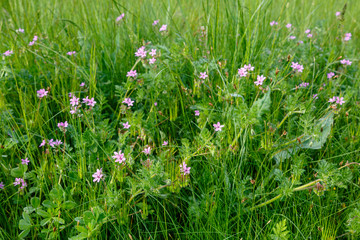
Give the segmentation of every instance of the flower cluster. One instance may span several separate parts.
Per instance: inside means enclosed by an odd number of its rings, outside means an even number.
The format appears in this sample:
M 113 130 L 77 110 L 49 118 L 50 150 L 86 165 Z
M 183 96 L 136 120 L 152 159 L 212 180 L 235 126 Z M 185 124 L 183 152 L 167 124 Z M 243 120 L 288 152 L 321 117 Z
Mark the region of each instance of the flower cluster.
M 184 176 L 187 175 L 191 174 L 190 173 L 190 171 L 191 167 L 187 167 L 187 165 L 184 161 L 180 166 L 180 173 L 181 171 Z
M 13 52 L 12 50 L 8 50 L 2 54 L 5 56 L 10 56 L 14 53 Z
M 121 152 L 121 150 L 118 152 L 114 152 L 114 156 L 111 157 L 116 160 L 114 161 L 119 163 L 120 163 L 120 164 L 125 162 L 126 158 L 125 159 L 124 153 Z
M 352 34 L 350 33 L 345 33 L 344 41 L 348 41 L 351 40 Z
M 125 98 L 125 100 L 121 103 L 124 103 L 128 105 L 128 107 L 134 106 L 133 105 L 134 101 L 131 100 L 131 98 Z
M 33 46 L 38 39 L 38 36 L 35 35 L 33 38 L 33 42 L 32 40 L 29 44 L 29 46 Z
M 57 125 L 60 130 L 64 132 L 66 132 L 66 128 L 68 127 L 68 122 L 67 121 L 63 122 L 58 123 L 58 125 Z
M 335 73 L 331 72 L 329 73 L 327 73 L 327 78 L 330 79 L 335 76 Z
M 27 184 L 24 180 L 23 178 L 15 178 L 15 180 L 13 184 L 15 185 L 13 186 L 21 185 L 20 188 L 20 189 L 24 189 L 27 185 Z
M 116 22 L 118 22 L 124 18 L 125 14 L 123 12 L 121 15 L 116 18 Z
M 308 84 L 310 83 L 304 82 L 300 84 L 299 87 L 303 87 L 304 88 L 310 85 Z
M 341 62 L 340 63 L 344 65 L 350 65 L 353 63 L 351 61 L 344 59 L 339 61 Z
M 246 77 L 248 73 L 249 72 L 254 70 L 254 67 L 251 66 L 251 64 L 246 65 L 245 63 L 244 67 L 243 67 L 239 69 L 238 68 L 238 73 L 240 77 Z
M 46 96 L 47 96 L 48 93 L 49 92 L 44 89 L 41 89 L 37 91 L 37 97 L 41 99 L 42 98 Z
M 343 105 L 341 104 L 345 103 L 344 98 L 342 97 L 335 96 L 331 98 L 330 98 L 328 102 L 332 103 L 334 102 L 340 105 Z
M 291 68 L 296 72 L 302 72 L 304 68 L 303 65 L 301 65 L 296 62 L 292 62 Z
M 69 51 L 71 52 L 67 52 L 67 55 L 71 56 L 76 54 L 76 51 Z
M 272 21 L 271 23 L 270 21 L 270 26 L 278 25 L 278 22 L 274 21 Z

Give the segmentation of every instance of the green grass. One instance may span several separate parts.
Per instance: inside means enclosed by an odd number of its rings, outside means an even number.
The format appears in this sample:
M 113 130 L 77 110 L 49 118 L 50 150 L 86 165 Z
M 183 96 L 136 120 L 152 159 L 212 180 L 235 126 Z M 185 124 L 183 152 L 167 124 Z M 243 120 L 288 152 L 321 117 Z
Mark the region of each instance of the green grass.
M 0 60 L 0 180 L 5 186 L 0 192 L 0 239 L 131 239 L 358 239 L 360 228 L 359 181 L 360 131 L 359 17 L 360 7 L 356 0 L 299 0 L 177 1 L 45 0 L 2 0 L 0 4 L 0 53 L 11 50 L 15 53 Z M 81 98 L 94 97 L 96 106 L 79 117 L 70 114 L 69 92 Z M 155 47 L 158 53 L 154 67 L 133 55 L 144 44 L 147 50 Z M 58 139 L 65 143 L 56 148 L 38 147 L 43 139 Z M 239 78 L 238 69 L 249 63 L 256 68 L 248 77 Z M 126 166 L 115 163 L 112 157 L 120 149 L 126 154 Z M 328 100 L 334 96 L 344 97 L 345 103 L 334 110 Z M 179 166 L 184 160 L 191 169 L 191 175 L 181 176 Z M 92 174 L 101 167 L 105 176 L 99 183 L 93 182 Z M 23 191 L 13 184 L 17 176 L 25 179 L 27 186 Z M 295 74 L 291 67 L 292 61 L 304 65 L 304 72 Z M 267 77 L 261 89 L 253 84 L 258 74 Z M 43 88 L 49 91 L 47 98 L 38 99 L 36 91 Z M 125 76 L 133 68 L 139 75 L 135 81 Z M 70 124 L 65 133 L 61 132 L 57 124 L 66 121 Z M 128 96 L 135 102 L 129 110 L 122 102 Z M 215 132 L 212 125 L 218 122 L 225 126 L 221 132 Z M 151 146 L 152 152 L 149 157 L 142 152 L 146 146 Z M 353 65 L 345 66 L 339 62 L 343 59 L 350 59 Z M 207 72 L 209 77 L 201 83 L 200 72 Z M 162 24 L 169 25 L 165 34 L 158 31 Z M 28 45 L 35 35 L 40 37 L 33 47 Z M 351 32 L 351 41 L 343 41 L 344 34 Z M 305 29 L 311 29 L 313 38 L 306 38 Z M 20 163 L 25 157 L 31 161 L 27 167 Z M 116 24 L 115 19 L 123 12 L 126 16 Z M 310 84 L 305 88 L 296 88 L 302 81 Z M 125 121 L 131 124 L 129 131 L 122 128 Z M 328 72 L 334 72 L 336 77 L 327 80 Z M 65 54 L 70 51 L 77 51 L 73 57 Z M 280 24 L 271 27 L 270 22 L 275 20 Z M 157 19 L 161 20 L 156 27 L 151 24 Z M 200 110 L 200 116 L 194 116 L 194 110 Z M 335 17 L 336 11 L 343 11 L 341 16 Z M 291 31 L 284 26 L 288 23 L 292 24 Z M 25 29 L 24 33 L 15 32 L 19 28 Z M 290 35 L 296 36 L 296 40 L 289 40 Z M 78 86 L 85 81 L 85 89 Z M 163 141 L 170 143 L 162 147 Z

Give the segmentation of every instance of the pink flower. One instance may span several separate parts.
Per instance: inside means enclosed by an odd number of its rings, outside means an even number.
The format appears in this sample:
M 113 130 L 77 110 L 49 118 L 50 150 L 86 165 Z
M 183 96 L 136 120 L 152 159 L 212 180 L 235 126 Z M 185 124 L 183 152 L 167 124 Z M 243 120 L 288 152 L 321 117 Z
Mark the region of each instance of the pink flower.
M 41 89 L 37 91 L 37 96 L 38 98 L 42 98 L 46 96 L 47 96 L 48 93 L 49 92 L 44 89 Z
M 329 99 L 328 102 L 332 103 L 336 101 L 336 97 L 334 95 L 334 97 Z
M 79 105 L 79 98 L 78 98 L 74 95 L 70 100 L 70 104 L 73 106 L 75 106 Z
M 71 107 L 70 113 L 73 114 L 75 114 L 77 111 L 77 107 Z
M 342 100 L 345 98 L 342 97 L 338 98 L 340 97 L 336 97 L 337 101 L 336 99 L 336 103 L 342 105 L 344 103 L 346 102 Z
M 182 172 L 184 176 L 190 174 L 190 171 L 191 167 L 187 167 L 187 165 L 184 161 L 180 166 L 180 172 Z
M 272 21 L 271 23 L 270 21 L 270 26 L 278 25 L 278 22 L 274 21 Z
M 77 53 L 74 51 L 69 51 L 71 52 L 67 52 L 67 55 L 71 56 Z
M 38 36 L 35 35 L 33 38 L 33 40 L 35 43 L 38 39 Z
M 341 15 L 341 11 L 340 13 L 339 11 L 335 13 L 336 16 L 340 16 Z
M 327 78 L 330 79 L 334 76 L 336 75 L 332 72 L 328 73 L 327 74 Z
M 92 98 L 88 100 L 87 105 L 93 107 L 94 107 L 95 103 L 96 105 L 96 100 L 95 102 L 94 98 Z
M 304 67 L 296 62 L 292 62 L 291 69 L 292 67 L 294 71 L 301 72 L 303 71 Z
M 267 78 L 262 75 L 260 77 L 258 74 L 257 79 L 258 80 L 253 83 L 257 86 L 260 85 L 262 85 L 264 81 L 264 80 Z
M 151 56 L 155 56 L 156 54 L 157 49 L 151 49 L 151 52 L 149 53 Z
M 312 31 L 309 29 L 308 29 L 304 32 L 307 34 L 308 34 Z
M 31 162 L 27 159 L 29 158 L 24 158 L 26 159 L 21 159 L 21 163 L 24 165 L 28 165 L 29 162 Z
M 25 179 L 19 178 L 15 178 L 15 182 L 14 183 L 13 182 L 14 186 L 20 185 L 21 184 L 20 190 L 21 189 L 22 189 L 27 186 L 27 183 L 23 180 Z
M 63 122 L 58 123 L 58 125 L 57 125 L 60 129 L 61 131 L 66 132 L 66 127 L 67 129 L 68 125 L 67 121 Z
M 290 23 L 286 25 L 286 29 L 287 27 L 288 29 L 292 27 L 292 23 L 291 25 Z
M 311 33 L 307 35 L 308 38 L 312 38 L 313 36 Z
M 154 20 L 153 24 L 152 25 L 154 26 L 158 24 L 159 22 L 159 20 Z
M 2 54 L 5 56 L 11 56 L 13 53 L 13 51 L 8 50 Z
M 248 73 L 247 70 L 248 69 L 244 67 L 239 69 L 238 68 L 238 73 L 240 77 L 246 77 Z
M 125 98 L 125 100 L 121 103 L 124 103 L 128 105 L 128 107 L 134 106 L 133 105 L 134 101 L 131 100 L 131 98 Z
M 15 31 L 17 32 L 24 33 L 24 29 L 20 28 Z
M 46 143 L 46 140 L 44 139 L 39 146 L 39 147 L 43 147 Z
M 217 124 L 213 124 L 214 127 L 216 132 L 218 131 L 222 131 L 222 129 L 224 126 L 225 125 L 221 125 L 220 122 L 217 122 Z
M 85 82 L 82 82 L 80 85 L 80 87 L 84 87 L 85 86 Z
M 104 175 L 102 173 L 102 167 L 101 169 L 97 169 L 97 171 L 92 175 L 93 179 L 94 177 L 93 182 L 100 182 L 100 181 L 103 177 Z
M 135 56 L 138 57 L 145 58 L 147 53 L 147 51 L 145 51 L 145 46 L 140 47 L 137 51 L 136 53 L 135 51 Z
M 149 60 L 149 64 L 154 64 L 156 60 L 154 57 Z
M 340 63 L 344 65 L 350 65 L 353 63 L 351 61 L 344 59 L 339 61 L 341 62 Z
M 131 125 L 130 126 L 128 122 L 125 123 L 122 123 L 124 128 L 125 129 L 129 129 Z
M 195 110 L 195 116 L 199 116 L 200 114 L 199 110 Z
M 198 78 L 202 79 L 206 79 L 208 76 L 206 72 L 201 73 L 200 71 L 200 77 Z
M 134 71 L 130 70 L 127 74 L 126 76 L 128 77 L 132 77 L 136 78 L 137 74 L 136 70 L 132 70 Z
M 296 36 L 290 36 L 289 39 L 292 40 L 296 39 Z
M 35 44 L 35 41 L 30 41 L 32 42 L 28 42 L 30 43 L 27 45 L 32 46 Z
M 303 41 L 301 40 L 297 42 L 300 44 L 303 44 Z
M 314 94 L 313 97 L 313 99 L 316 99 L 314 100 L 318 99 L 318 94 Z
M 246 63 L 243 68 L 244 69 L 247 71 L 253 71 L 254 69 L 255 68 L 251 66 L 251 64 L 246 65 Z
M 4 189 L 4 185 L 5 186 L 3 182 L 0 182 L 0 189 Z
M 123 12 L 121 15 L 116 18 L 116 22 L 118 22 L 124 18 L 125 14 Z
M 348 41 L 352 39 L 351 38 L 352 34 L 350 33 L 346 33 L 344 39 L 344 41 Z
M 154 106 L 157 106 L 159 104 L 156 102 L 154 102 Z
M 168 144 L 167 140 L 166 142 L 165 140 L 162 145 L 163 146 L 167 146 Z
M 299 87 L 304 87 L 304 88 L 310 85 L 308 84 L 310 83 L 304 82 L 300 84 Z
M 159 30 L 160 32 L 168 30 L 167 29 L 167 25 L 162 25 L 160 29 Z
M 126 158 L 124 157 L 124 153 L 121 152 L 121 150 L 118 152 L 114 152 L 114 156 L 111 157 L 116 160 L 114 161 L 117 162 L 121 164 L 121 163 L 125 162 Z
M 22 178 L 15 178 L 15 180 L 13 184 L 15 185 L 13 186 L 16 186 L 20 184 L 21 184 L 21 182 Z
M 151 151 L 151 147 L 149 147 L 145 148 L 142 152 L 146 155 L 149 155 Z

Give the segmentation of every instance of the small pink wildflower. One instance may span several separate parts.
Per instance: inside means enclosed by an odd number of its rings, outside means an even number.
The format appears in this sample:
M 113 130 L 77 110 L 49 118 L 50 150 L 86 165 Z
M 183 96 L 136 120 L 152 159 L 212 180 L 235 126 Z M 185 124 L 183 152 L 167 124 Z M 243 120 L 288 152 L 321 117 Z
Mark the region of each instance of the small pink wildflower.
M 246 63 L 243 68 L 247 71 L 253 71 L 254 69 L 253 65 L 252 67 L 251 64 L 246 65 Z
M 35 35 L 33 38 L 33 40 L 35 43 L 38 39 L 38 36 Z
M 327 73 L 327 78 L 330 79 L 334 76 L 335 76 L 335 73 L 331 72 L 329 73 Z
M 278 25 L 278 22 L 274 21 L 272 21 L 271 23 L 270 21 L 270 26 Z
M 70 104 L 73 106 L 75 106 L 79 105 L 79 98 L 78 98 L 74 95 L 70 100 Z
M 93 107 L 95 106 L 96 102 L 94 99 L 95 98 L 92 98 L 88 100 L 87 105 Z
M 291 25 L 290 23 L 286 25 L 286 29 L 287 27 L 288 29 L 292 27 L 292 23 Z
M 198 78 L 202 79 L 206 79 L 208 76 L 206 72 L 201 73 L 200 71 L 200 77 Z
M 28 42 L 30 43 L 27 45 L 32 46 L 35 44 L 35 41 L 30 41 L 32 42 Z
M 344 41 L 348 41 L 351 40 L 352 34 L 350 33 L 345 33 Z
M 42 98 L 46 96 L 47 96 L 48 93 L 49 92 L 44 89 L 41 89 L 37 91 L 37 96 L 38 98 Z
M 145 51 L 145 46 L 140 47 L 135 53 L 135 56 L 138 57 L 145 58 L 147 53 L 147 51 Z
M 331 98 L 327 101 L 331 103 L 332 103 L 336 101 L 336 97 L 335 96 Z
M 167 140 L 166 142 L 165 140 L 162 145 L 163 146 L 167 146 L 168 144 Z
M 4 189 L 4 185 L 5 186 L 3 182 L 0 182 L 0 189 Z
M 299 44 L 303 44 L 303 41 L 301 40 L 298 41 Z
M 84 87 L 85 86 L 85 82 L 82 82 L 80 85 L 80 87 Z
M 43 147 L 46 143 L 46 140 L 44 139 L 39 146 L 39 147 Z
M 162 25 L 159 30 L 160 32 L 168 30 L 167 29 L 167 25 Z
M 258 80 L 253 83 L 257 86 L 260 85 L 262 85 L 264 81 L 264 80 L 267 78 L 262 75 L 260 77 L 258 74 L 257 79 Z
M 93 179 L 94 177 L 93 182 L 100 182 L 100 181 L 103 177 L 104 175 L 102 173 L 102 167 L 101 169 L 97 169 L 96 172 L 92 175 Z
M 187 165 L 184 161 L 180 166 L 180 170 L 183 174 L 185 177 L 185 175 L 189 175 L 190 173 L 190 171 L 191 167 L 187 167 Z
M 61 131 L 65 132 L 67 127 L 68 127 L 68 125 L 67 121 L 63 122 L 58 123 L 58 125 L 57 125 L 60 129 Z
M 124 103 L 128 105 L 128 107 L 134 106 L 133 105 L 134 101 L 131 100 L 131 98 L 125 98 L 125 100 L 121 103 Z
M 149 155 L 151 151 L 151 147 L 149 147 L 145 148 L 142 152 L 146 155 Z
M 340 63 L 344 65 L 350 65 L 353 63 L 351 61 L 344 59 L 339 61 L 341 62 Z
M 124 18 L 125 14 L 123 12 L 121 15 L 116 18 L 116 22 L 118 22 Z
M 336 103 L 342 105 L 344 103 L 346 102 L 342 99 L 345 99 L 342 97 L 338 98 L 340 97 L 336 97 Z
M 296 36 L 290 36 L 289 39 L 292 40 L 296 39 Z
M 71 52 L 67 52 L 67 55 L 71 56 L 77 53 L 74 51 L 69 51 Z
M 214 128 L 215 128 L 215 132 L 220 131 L 222 131 L 222 129 L 224 126 L 225 125 L 221 125 L 220 122 L 217 122 L 217 124 L 213 124 Z
M 308 38 L 312 38 L 313 36 L 311 33 L 307 35 Z
M 304 82 L 300 84 L 299 87 L 303 87 L 304 88 L 310 85 L 308 84 L 310 83 Z
M 292 62 L 291 69 L 292 67 L 294 71 L 301 72 L 303 71 L 304 67 L 296 62 Z
M 114 152 L 114 156 L 111 157 L 116 160 L 114 161 L 117 162 L 121 164 L 121 163 L 125 162 L 126 158 L 125 159 L 124 153 L 121 152 L 121 150 L 118 152 Z
M 24 29 L 20 28 L 15 31 L 17 32 L 24 33 Z
M 11 56 L 13 53 L 13 51 L 8 50 L 2 54 L 5 56 Z
M 248 69 L 244 67 L 239 69 L 238 68 L 238 73 L 240 77 L 246 77 L 248 73 L 247 70 Z
M 159 20 L 154 20 L 153 24 L 152 25 L 154 26 L 158 24 L 159 22 Z
M 304 32 L 307 34 L 308 34 L 312 31 L 309 29 L 308 29 Z
M 132 77 L 136 78 L 137 74 L 136 70 L 130 70 L 127 74 L 126 76 L 128 77 Z
M 77 107 L 71 107 L 70 113 L 73 114 L 75 114 L 77 111 Z
M 149 55 L 153 56 L 157 55 L 156 54 L 157 49 L 151 49 L 150 53 L 149 54 Z
M 335 13 L 336 16 L 340 16 L 341 15 L 341 11 L 340 13 L 339 11 Z
M 159 104 L 156 102 L 154 102 L 154 106 L 157 106 Z
M 23 180 L 25 179 L 19 178 L 15 178 L 15 182 L 14 183 L 13 182 L 14 186 L 20 185 L 21 184 L 20 190 L 21 189 L 22 189 L 27 186 L 27 183 Z
M 149 60 L 149 64 L 154 64 L 156 60 L 154 57 Z
M 21 163 L 24 165 L 28 165 L 29 162 L 31 162 L 27 159 L 29 158 L 24 158 L 26 159 L 21 159 Z
M 200 115 L 200 111 L 199 110 L 195 110 L 195 116 L 199 116 Z
M 125 123 L 122 123 L 124 128 L 125 129 L 129 129 L 131 125 L 130 126 L 128 122 Z
M 318 94 L 314 94 L 313 97 L 313 99 L 316 99 L 314 100 L 318 99 Z

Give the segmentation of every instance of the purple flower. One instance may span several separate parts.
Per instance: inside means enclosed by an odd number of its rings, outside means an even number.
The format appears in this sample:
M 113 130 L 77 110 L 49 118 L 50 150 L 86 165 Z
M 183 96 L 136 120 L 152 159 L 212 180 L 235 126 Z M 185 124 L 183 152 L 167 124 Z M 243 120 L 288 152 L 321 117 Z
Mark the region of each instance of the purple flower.
M 13 53 L 13 51 L 8 50 L 2 54 L 5 56 L 11 56 Z
M 248 73 L 247 70 L 248 69 L 244 67 L 239 69 L 238 68 L 238 73 L 240 77 L 246 77 Z
M 186 165 L 185 160 L 180 166 L 180 172 L 182 172 L 184 176 L 190 174 L 190 171 L 191 167 L 187 167 L 187 163 Z
M 274 21 L 272 21 L 271 23 L 270 21 L 270 26 L 278 25 L 278 22 Z
M 217 122 L 217 124 L 213 124 L 214 127 L 216 132 L 218 131 L 222 131 L 222 129 L 224 126 L 225 125 L 221 125 L 220 122 Z
M 291 69 L 292 67 L 294 71 L 301 72 L 303 71 L 304 67 L 296 62 L 292 62 Z
M 94 107 L 95 103 L 96 105 L 96 100 L 95 102 L 94 98 L 92 98 L 88 100 L 87 103 L 88 106 Z
M 145 46 L 140 47 L 135 53 L 135 56 L 138 57 L 145 58 L 147 53 L 147 51 L 145 51 Z
M 348 41 L 352 39 L 351 38 L 352 34 L 350 33 L 346 33 L 344 39 L 344 41 Z
M 200 115 L 200 111 L 199 110 L 195 110 L 195 116 L 199 116 Z
M 80 85 L 80 87 L 84 87 L 85 86 L 85 82 L 82 82 Z
M 253 83 L 257 86 L 260 85 L 262 85 L 264 81 L 264 80 L 267 78 L 262 75 L 260 77 L 258 74 L 257 79 L 258 80 Z
M 130 70 L 127 74 L 126 76 L 128 77 L 132 77 L 136 78 L 137 74 L 136 70 L 132 70 L 134 71 Z
M 150 53 L 149 54 L 149 55 L 153 56 L 157 55 L 156 54 L 157 49 L 151 49 Z
M 125 100 L 121 103 L 124 103 L 128 105 L 128 107 L 134 106 L 133 105 L 134 101 L 131 100 L 131 98 L 125 98 Z
M 289 36 L 289 39 L 292 40 L 296 39 L 296 36 Z
M 0 182 L 0 189 L 4 189 L 4 185 L 5 186 L 3 182 Z
M 39 147 L 43 147 L 46 143 L 46 140 L 44 139 L 39 146 Z
M 77 53 L 74 51 L 69 51 L 71 52 L 67 52 L 67 55 L 71 56 Z
M 327 74 L 327 78 L 330 79 L 334 76 L 336 75 L 332 72 L 328 73 Z
M 33 38 L 33 40 L 35 43 L 38 39 L 38 36 L 35 35 Z
M 162 145 L 163 146 L 167 146 L 168 144 L 167 140 L 166 142 L 165 140 Z
M 129 129 L 131 125 L 130 126 L 128 122 L 125 123 L 122 123 L 124 128 L 125 129 Z
M 313 97 L 313 99 L 316 99 L 314 100 L 318 99 L 318 94 L 314 94 Z
M 340 97 L 336 97 L 336 103 L 342 105 L 344 103 L 346 102 L 342 100 L 345 98 L 342 97 L 338 98 Z
M 340 63 L 344 65 L 350 65 L 353 63 L 351 61 L 344 59 L 339 61 L 341 62 Z
M 118 22 L 124 18 L 125 14 L 123 12 L 121 15 L 116 18 L 116 22 Z
M 101 169 L 97 169 L 97 171 L 92 175 L 93 179 L 94 177 L 93 182 L 100 182 L 100 181 L 103 177 L 104 175 L 102 173 L 102 167 Z
M 301 40 L 297 42 L 300 44 L 303 44 L 303 41 Z
M 24 158 L 26 159 L 21 159 L 21 163 L 24 165 L 28 165 L 29 162 L 31 162 L 27 159 L 29 158 Z
M 334 95 L 334 97 L 329 99 L 328 102 L 332 103 L 336 101 L 336 97 Z
M 146 155 L 149 155 L 151 151 L 151 147 L 149 147 L 145 148 L 142 152 Z
M 60 129 L 61 131 L 66 132 L 66 127 L 67 129 L 68 125 L 67 121 L 63 122 L 58 123 L 58 125 L 57 125 Z
M 116 160 L 114 161 L 120 163 L 121 163 L 125 162 L 126 158 L 125 159 L 124 153 L 121 152 L 121 150 L 118 152 L 114 152 L 114 156 L 111 157 Z
M 313 36 L 311 33 L 307 35 L 308 38 L 312 38 Z
M 339 11 L 335 13 L 336 16 L 340 16 L 341 15 L 341 11 L 340 13 Z
M 168 30 L 167 29 L 167 25 L 162 25 L 159 30 L 160 32 Z
M 158 24 L 159 22 L 159 20 L 154 20 L 153 24 L 152 25 L 154 26 Z
M 78 98 L 74 95 L 70 100 L 70 104 L 73 106 L 75 106 L 79 105 L 79 98 Z
M 310 83 L 304 82 L 300 84 L 299 87 L 304 87 L 304 88 L 310 85 L 308 84 Z
M 292 23 L 291 25 L 290 23 L 286 25 L 286 29 L 287 27 L 288 29 L 292 27 Z
M 156 102 L 154 102 L 154 106 L 157 106 L 159 104 Z
M 75 114 L 77 111 L 77 107 L 71 107 L 70 113 L 73 114 Z
M 246 63 L 243 68 L 247 71 L 253 71 L 254 69 L 255 68 L 251 66 L 251 64 L 246 65 Z
M 202 79 L 206 79 L 208 76 L 206 72 L 201 73 L 200 71 L 200 77 L 198 78 Z
M 149 64 L 154 64 L 156 60 L 154 57 L 149 60 Z
M 20 185 L 21 184 L 20 190 L 21 189 L 22 189 L 27 186 L 27 183 L 23 180 L 25 179 L 19 178 L 15 178 L 15 182 L 14 183 L 13 182 L 14 186 Z
M 304 32 L 307 34 L 308 34 L 312 31 L 309 29 L 308 29 Z
M 35 41 L 30 41 L 32 42 L 28 42 L 30 43 L 27 45 L 32 46 L 35 44 Z
M 17 32 L 24 33 L 24 29 L 20 28 L 15 31 Z
M 42 98 L 46 96 L 47 96 L 48 93 L 49 92 L 44 89 L 41 89 L 37 91 L 37 96 L 38 98 Z

